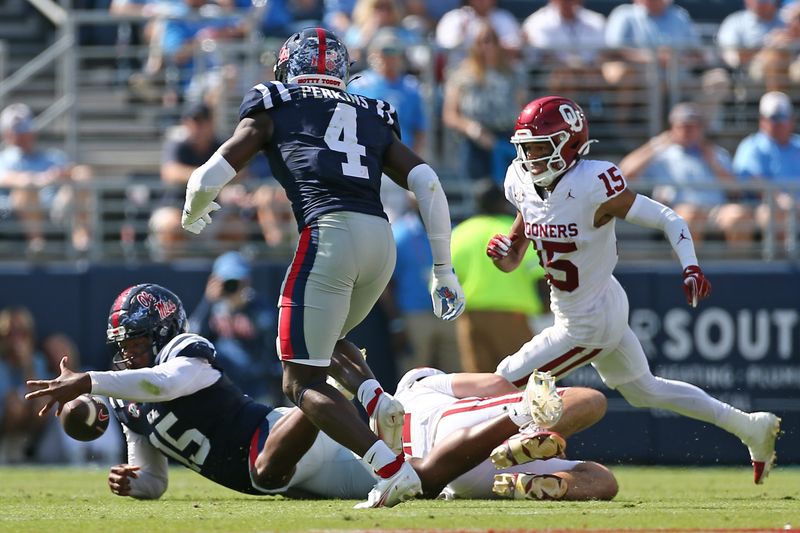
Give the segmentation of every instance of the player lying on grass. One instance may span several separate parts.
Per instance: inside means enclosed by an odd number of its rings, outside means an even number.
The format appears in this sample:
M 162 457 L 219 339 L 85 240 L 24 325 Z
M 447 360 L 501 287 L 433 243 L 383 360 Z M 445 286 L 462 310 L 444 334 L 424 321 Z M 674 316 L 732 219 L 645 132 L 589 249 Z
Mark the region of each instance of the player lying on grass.
M 146 284 L 128 288 L 115 301 L 109 317 L 108 338 L 120 347 L 114 363 L 123 370 L 112 372 L 73 373 L 66 366 L 66 357 L 62 362 L 61 376 L 53 380 L 30 381 L 28 398 L 44 397 L 48 400 L 40 415 L 86 392 L 121 397 L 129 401 L 113 400 L 117 417 L 121 420 L 128 443 L 128 463 L 111 467 L 108 480 L 111 491 L 119 495 L 150 499 L 160 497 L 167 488 L 168 456 L 213 481 L 237 491 L 251 494 L 304 492 L 317 497 L 358 498 L 368 491 L 376 481 L 369 469 L 350 452 L 323 434 L 297 409 L 274 409 L 257 403 L 240 392 L 215 365 L 214 346 L 201 336 L 184 333 L 186 325 L 185 313 L 178 297 L 162 287 Z M 486 436 L 477 432 L 462 439 L 457 434 L 430 457 L 439 463 L 418 462 L 427 493 L 432 494 L 477 462 L 473 459 L 459 464 L 459 457 L 472 452 L 471 441 Z M 518 428 L 516 424 L 502 435 L 487 425 L 491 442 L 480 443 L 482 458 Z M 511 410 L 522 425 L 532 421 L 519 402 Z M 365 380 L 352 371 L 337 374 L 339 381 L 351 383 Z M 340 343 L 344 352 L 355 353 L 360 362 L 350 366 L 365 366 L 357 349 L 350 343 Z M 551 441 L 551 451 L 559 451 L 555 437 L 543 436 L 542 443 Z M 348 356 L 334 354 L 335 361 Z M 398 503 L 390 499 L 382 505 Z
M 596 462 L 572 461 L 556 458 L 529 461 L 533 457 L 562 456 L 565 445 L 560 436 L 567 437 L 596 423 L 605 415 L 606 401 L 604 394 L 592 389 L 574 387 L 559 390 L 563 403 L 563 415 L 547 432 L 532 427 L 512 436 L 493 450 L 491 456 L 451 481 L 442 492 L 446 498 L 490 498 L 496 495 L 518 499 L 565 499 L 570 500 L 611 499 L 617 494 L 617 484 L 612 472 Z M 417 368 L 406 373 L 398 384 L 395 397 L 406 408 L 402 440 L 403 448 L 407 456 L 429 459 L 455 435 L 465 435 L 491 424 L 503 435 L 508 435 L 509 408 L 519 402 L 525 394 L 501 376 L 490 374 L 446 374 L 434 368 Z M 541 438 L 545 434 L 559 443 L 559 453 L 547 453 L 550 442 Z M 554 387 L 551 377 L 544 387 Z M 410 462 L 416 468 L 415 459 Z

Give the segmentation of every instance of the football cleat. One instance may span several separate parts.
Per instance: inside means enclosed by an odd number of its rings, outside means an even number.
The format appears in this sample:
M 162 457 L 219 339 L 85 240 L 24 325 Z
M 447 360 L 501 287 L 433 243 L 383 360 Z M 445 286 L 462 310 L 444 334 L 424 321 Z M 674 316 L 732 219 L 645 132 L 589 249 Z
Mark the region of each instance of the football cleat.
M 369 493 L 366 501 L 356 504 L 353 508 L 358 509 L 384 507 L 392 507 L 402 502 L 413 498 L 422 493 L 421 481 L 415 470 L 411 466 L 408 462 L 404 462 L 400 469 L 392 476 L 388 478 L 379 480 L 374 487 Z
M 405 411 L 403 405 L 390 394 L 383 392 L 379 397 L 377 403 L 373 412 L 369 419 L 369 425 L 371 430 L 382 440 L 383 440 L 394 453 L 398 454 L 402 453 L 402 435 Z
M 534 371 L 529 378 L 523 397 L 523 400 L 528 408 L 534 425 L 543 428 L 549 428 L 555 425 L 561 417 L 563 410 L 563 401 L 561 397 L 558 393 L 555 384 L 555 378 L 548 372 L 544 372 Z
M 533 433 L 520 433 L 513 436 L 497 447 L 491 453 L 490 458 L 496 469 L 500 469 L 527 463 L 536 460 L 548 459 L 562 455 L 566 448 L 566 441 L 559 433 L 545 431 L 540 431 Z
M 780 425 L 781 419 L 772 413 L 766 412 L 756 412 L 749 415 L 754 427 L 754 438 L 745 443 L 748 447 L 753 467 L 754 479 L 754 484 L 762 484 L 767 477 L 776 462 L 775 443 L 780 431 Z
M 495 474 L 492 491 L 500 497 L 521 500 L 557 500 L 563 498 L 569 489 L 566 481 L 555 475 L 545 474 L 538 475 L 523 473 L 504 474 Z

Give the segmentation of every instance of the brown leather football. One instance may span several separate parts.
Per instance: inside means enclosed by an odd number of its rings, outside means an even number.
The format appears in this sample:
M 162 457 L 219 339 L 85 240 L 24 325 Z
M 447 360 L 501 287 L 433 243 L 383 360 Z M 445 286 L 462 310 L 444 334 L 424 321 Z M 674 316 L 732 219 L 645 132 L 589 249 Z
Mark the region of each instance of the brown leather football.
M 109 425 L 109 412 L 105 403 L 101 400 L 88 395 L 82 395 L 65 404 L 60 415 L 60 420 L 65 432 L 71 437 L 80 441 L 91 441 L 101 436 Z

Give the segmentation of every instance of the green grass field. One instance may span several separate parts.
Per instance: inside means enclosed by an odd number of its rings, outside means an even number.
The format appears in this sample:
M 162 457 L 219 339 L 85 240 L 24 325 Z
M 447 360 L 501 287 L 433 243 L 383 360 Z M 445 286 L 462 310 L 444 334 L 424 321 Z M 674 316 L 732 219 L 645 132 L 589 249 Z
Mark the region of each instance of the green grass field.
M 427 529 L 476 530 L 569 528 L 575 529 L 687 528 L 696 529 L 739 528 L 784 529 L 788 524 L 800 529 L 800 468 L 777 468 L 763 486 L 752 485 L 751 472 L 743 468 L 659 468 L 626 466 L 613 468 L 620 485 L 620 492 L 613 502 L 463 501 L 413 501 L 391 509 L 353 510 L 354 501 L 328 501 L 290 500 L 279 497 L 248 497 L 222 488 L 184 469 L 172 469 L 168 493 L 159 501 L 142 502 L 111 495 L 105 484 L 105 469 L 0 468 L 0 532 L 47 532 L 70 533 L 156 532 L 161 533 L 204 531 L 234 532 L 367 529 Z

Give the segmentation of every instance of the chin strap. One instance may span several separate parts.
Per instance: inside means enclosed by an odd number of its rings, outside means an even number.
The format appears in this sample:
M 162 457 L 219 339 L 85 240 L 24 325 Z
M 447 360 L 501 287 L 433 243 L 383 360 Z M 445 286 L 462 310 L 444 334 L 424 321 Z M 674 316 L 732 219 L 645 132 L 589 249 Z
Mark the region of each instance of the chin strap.
M 588 154 L 590 150 L 591 144 L 596 143 L 599 141 L 595 139 L 590 139 L 581 146 L 578 151 L 577 150 L 578 155 L 583 156 L 588 155 Z

